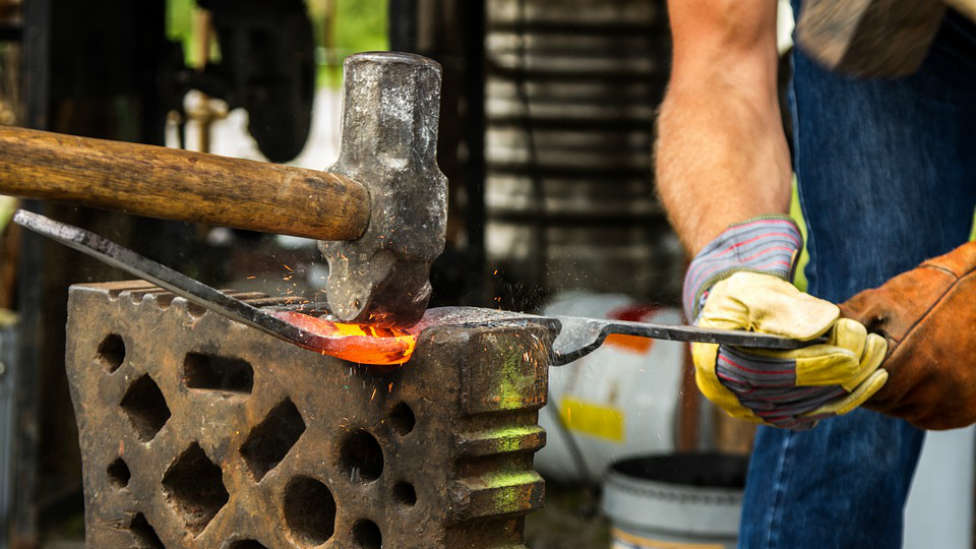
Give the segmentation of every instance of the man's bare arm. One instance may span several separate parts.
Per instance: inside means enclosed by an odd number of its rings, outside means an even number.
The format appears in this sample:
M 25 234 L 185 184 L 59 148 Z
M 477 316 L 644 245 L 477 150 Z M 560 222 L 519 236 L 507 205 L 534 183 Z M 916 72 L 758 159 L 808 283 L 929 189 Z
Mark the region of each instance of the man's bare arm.
M 693 255 L 731 224 L 761 215 L 786 213 L 789 205 L 791 172 L 788 149 L 782 127 L 777 93 L 776 0 L 669 0 L 669 12 L 674 40 L 673 69 L 666 96 L 661 106 L 655 150 L 655 169 L 659 194 L 682 241 Z

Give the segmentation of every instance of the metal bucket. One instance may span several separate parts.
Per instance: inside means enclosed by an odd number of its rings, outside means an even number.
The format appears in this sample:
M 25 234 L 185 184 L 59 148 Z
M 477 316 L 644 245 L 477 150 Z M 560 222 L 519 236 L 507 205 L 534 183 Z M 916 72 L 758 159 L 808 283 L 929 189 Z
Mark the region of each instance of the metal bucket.
M 602 507 L 612 524 L 612 549 L 730 549 L 736 546 L 742 495 L 748 457 L 712 454 L 679 454 L 635 457 L 615 462 L 610 468 L 605 481 Z

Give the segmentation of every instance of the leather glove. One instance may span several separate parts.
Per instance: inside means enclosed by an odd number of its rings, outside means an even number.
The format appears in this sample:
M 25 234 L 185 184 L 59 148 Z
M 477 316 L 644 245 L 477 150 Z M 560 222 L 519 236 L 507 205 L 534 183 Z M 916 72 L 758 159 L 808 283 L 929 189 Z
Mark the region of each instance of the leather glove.
M 877 288 L 861 292 L 840 306 L 843 315 L 863 322 L 871 331 L 881 333 L 888 342 L 889 352 L 884 364 L 890 375 L 889 382 L 866 403 L 866 407 L 907 420 L 918 427 L 929 429 L 945 429 L 966 426 L 976 422 L 976 242 L 970 242 L 947 254 L 924 262 L 917 268 L 899 275 Z
M 886 343 L 880 336 L 868 334 L 863 325 L 849 319 L 840 320 L 837 306 L 799 291 L 787 281 L 791 277 L 795 257 L 803 244 L 799 231 L 790 218 L 760 218 L 730 227 L 695 257 L 686 276 L 685 293 L 686 314 L 699 326 L 708 328 L 753 330 L 807 341 L 826 336 L 828 341 L 792 351 L 748 350 L 731 346 L 700 343 L 691 345 L 696 371 L 696 381 L 703 394 L 732 416 L 758 423 L 797 430 L 812 428 L 819 419 L 849 412 L 863 403 L 884 385 L 888 373 L 878 368 L 885 355 Z

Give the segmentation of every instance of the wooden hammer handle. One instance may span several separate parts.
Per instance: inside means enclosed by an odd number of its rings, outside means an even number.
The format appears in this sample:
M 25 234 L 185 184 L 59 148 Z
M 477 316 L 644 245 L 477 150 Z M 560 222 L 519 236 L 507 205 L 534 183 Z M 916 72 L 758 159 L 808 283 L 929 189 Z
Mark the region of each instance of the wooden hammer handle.
M 0 193 L 30 198 L 62 200 L 150 217 L 189 221 L 326 240 L 355 240 L 363 234 L 369 222 L 370 209 L 368 192 L 360 183 L 339 175 L 293 167 L 153 146 L 87 138 L 11 127 L 0 127 Z

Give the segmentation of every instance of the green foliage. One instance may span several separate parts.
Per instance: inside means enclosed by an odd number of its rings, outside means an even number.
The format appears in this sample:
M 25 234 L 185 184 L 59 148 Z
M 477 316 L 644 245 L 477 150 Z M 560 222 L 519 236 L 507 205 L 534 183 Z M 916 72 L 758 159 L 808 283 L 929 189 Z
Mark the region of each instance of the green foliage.
M 338 50 L 353 53 L 361 51 L 384 50 L 388 48 L 387 27 L 387 0 L 353 0 L 338 1 L 338 9 L 336 31 L 336 45 Z
M 325 15 L 328 1 L 336 2 L 336 16 L 331 43 L 335 46 L 332 51 L 320 51 L 318 78 L 319 85 L 339 86 L 341 79 L 341 67 L 345 57 L 360 51 L 388 50 L 387 25 L 387 0 L 306 0 L 316 34 L 316 45 L 326 44 Z M 167 35 L 170 40 L 182 42 L 187 64 L 195 65 L 192 43 L 193 37 L 193 12 L 196 0 L 167 0 Z
M 331 40 L 334 50 L 325 52 L 320 60 L 318 80 L 320 85 L 339 86 L 341 82 L 341 71 L 342 63 L 347 56 L 357 52 L 387 50 L 389 46 L 387 32 L 388 14 L 388 0 L 330 0 L 336 3 L 336 19 L 333 29 L 334 35 Z M 326 44 L 324 23 L 326 2 L 311 0 L 309 6 L 313 19 L 319 44 Z
M 169 40 L 181 42 L 183 46 L 184 53 L 187 63 L 192 65 L 195 60 L 190 58 L 193 53 L 192 43 L 193 35 L 193 11 L 195 4 L 195 0 L 167 0 L 166 25 L 166 33 Z

